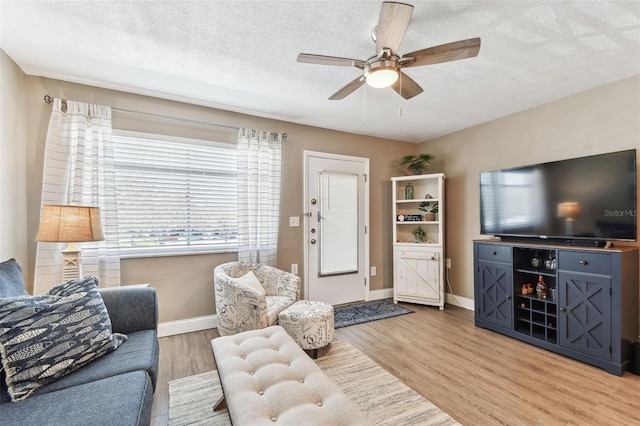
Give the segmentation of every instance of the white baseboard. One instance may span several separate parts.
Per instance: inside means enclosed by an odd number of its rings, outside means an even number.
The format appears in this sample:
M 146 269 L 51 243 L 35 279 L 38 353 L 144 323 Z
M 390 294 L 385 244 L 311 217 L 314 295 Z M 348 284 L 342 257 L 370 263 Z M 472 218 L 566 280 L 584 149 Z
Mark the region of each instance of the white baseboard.
M 474 310 L 474 300 L 460 296 L 447 293 L 445 295 L 445 302 L 453 305 L 461 307 L 468 310 Z M 385 288 L 385 289 L 370 291 L 369 294 L 369 300 L 375 300 L 393 298 L 393 288 Z
M 384 289 L 378 290 L 374 290 L 369 292 L 369 300 L 377 300 L 384 299 L 393 298 L 393 288 L 386 288 Z
M 215 315 L 204 316 L 186 319 L 160 323 L 158 326 L 158 336 L 163 337 L 199 331 L 213 328 L 217 328 L 218 323 L 216 314 Z M 461 307 L 470 310 L 474 310 L 474 300 L 448 293 L 446 295 L 446 303 Z M 369 294 L 369 300 L 376 300 L 393 298 L 393 289 L 386 288 L 384 289 L 371 291 Z
M 474 300 L 460 296 L 449 293 L 446 293 L 446 303 L 461 307 L 468 310 L 475 310 Z
M 180 334 L 204 330 L 206 329 L 217 328 L 218 323 L 216 315 L 210 315 L 208 316 L 204 316 L 192 318 L 161 323 L 158 326 L 158 336 L 163 337 Z

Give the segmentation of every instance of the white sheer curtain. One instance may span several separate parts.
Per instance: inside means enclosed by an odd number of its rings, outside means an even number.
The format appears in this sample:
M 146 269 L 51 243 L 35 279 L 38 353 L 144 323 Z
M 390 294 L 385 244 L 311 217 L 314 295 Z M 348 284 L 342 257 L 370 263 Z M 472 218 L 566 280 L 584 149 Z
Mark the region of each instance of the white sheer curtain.
M 101 279 L 101 286 L 120 286 L 120 257 L 118 252 L 117 227 L 114 172 L 112 142 L 111 109 L 105 106 L 66 101 L 66 111 L 63 111 L 63 101 L 55 98 L 46 141 L 44 164 L 41 207 L 48 204 L 74 204 L 80 206 L 95 206 L 100 207 L 105 240 L 93 243 L 81 243 L 83 275 L 96 275 Z M 62 267 L 62 256 L 60 252 L 67 243 L 38 243 L 34 283 L 34 294 L 43 293 L 61 281 Z
M 239 242 L 238 261 L 255 262 L 276 266 L 279 217 L 281 177 L 281 135 L 247 129 L 240 129 L 238 139 L 238 232 Z

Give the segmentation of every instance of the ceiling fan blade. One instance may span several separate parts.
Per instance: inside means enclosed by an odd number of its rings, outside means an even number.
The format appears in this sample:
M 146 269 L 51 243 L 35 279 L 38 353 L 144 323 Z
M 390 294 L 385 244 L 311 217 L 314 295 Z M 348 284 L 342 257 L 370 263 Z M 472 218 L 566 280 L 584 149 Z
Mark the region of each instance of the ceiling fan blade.
M 408 27 L 413 9 L 412 5 L 402 3 L 386 1 L 382 3 L 378 24 L 376 28 L 376 50 L 378 53 L 384 48 L 388 48 L 395 53 L 403 38 Z
M 391 87 L 400 95 L 407 100 L 412 98 L 418 95 L 423 92 L 423 88 L 407 75 L 401 72 L 400 73 L 400 77 L 396 81 Z
M 472 38 L 428 48 L 403 55 L 402 60 L 413 58 L 416 60 L 402 66 L 405 67 L 411 67 L 427 65 L 453 61 L 469 58 L 477 56 L 480 48 L 481 42 L 480 38 Z
M 309 54 L 302 53 L 297 56 L 297 62 L 315 64 L 322 65 L 343 66 L 347 66 L 360 68 L 364 68 L 365 62 L 361 60 L 329 56 Z
M 364 77 L 360 76 L 346 85 L 331 96 L 328 100 L 339 100 L 343 99 L 347 96 L 352 93 L 363 85 L 364 85 L 365 81 Z

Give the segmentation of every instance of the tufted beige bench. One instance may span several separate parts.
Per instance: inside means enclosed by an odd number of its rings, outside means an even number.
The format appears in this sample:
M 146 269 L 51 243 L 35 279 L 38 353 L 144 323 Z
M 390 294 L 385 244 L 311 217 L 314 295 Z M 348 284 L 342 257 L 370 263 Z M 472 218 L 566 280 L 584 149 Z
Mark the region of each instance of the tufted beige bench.
M 211 342 L 224 397 L 231 421 L 235 426 L 276 424 L 285 425 L 365 425 L 369 423 L 358 407 L 332 382 L 287 333 L 281 326 L 272 326 L 264 329 L 248 331 L 233 335 L 215 338 Z

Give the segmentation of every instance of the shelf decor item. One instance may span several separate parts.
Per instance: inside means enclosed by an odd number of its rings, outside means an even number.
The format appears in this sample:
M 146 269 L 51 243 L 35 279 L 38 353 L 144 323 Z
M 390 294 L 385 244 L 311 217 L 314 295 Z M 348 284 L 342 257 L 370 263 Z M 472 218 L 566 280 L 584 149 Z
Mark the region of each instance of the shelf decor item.
M 547 291 L 547 287 L 545 283 L 542 275 L 539 275 L 538 279 L 538 283 L 536 285 L 536 292 L 539 298 L 546 298 Z
M 425 237 L 426 237 L 426 233 L 422 227 L 418 227 L 414 229 L 413 228 L 412 233 L 415 239 L 414 242 L 418 243 L 419 242 L 423 242 Z
M 414 195 L 413 186 L 411 183 L 407 183 L 407 184 L 405 187 L 405 199 L 408 200 L 412 200 Z
M 408 215 L 399 215 L 398 217 L 398 221 L 413 222 L 418 222 L 422 221 L 422 215 L 416 214 L 410 214 Z
M 539 268 L 541 264 L 541 259 L 537 251 L 536 251 L 534 256 L 531 260 L 531 266 L 534 268 Z
M 550 251 L 548 257 L 545 261 L 545 268 L 549 270 L 553 270 L 556 269 L 556 259 L 552 257 L 552 255 Z
M 403 157 L 401 161 L 403 165 L 407 165 L 407 170 L 415 175 L 422 175 L 427 170 L 429 165 L 434 158 L 432 155 L 426 154 L 421 154 L 417 155 L 410 155 Z
M 433 206 L 431 206 L 431 202 L 421 202 L 419 208 L 419 210 L 426 212 L 425 216 L 425 220 L 428 221 L 436 221 L 437 217 L 438 209 L 438 203 L 436 202 L 435 201 Z

